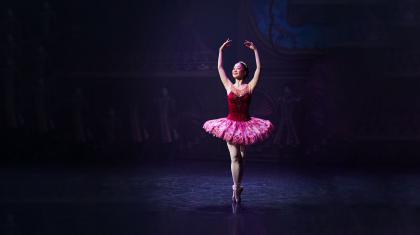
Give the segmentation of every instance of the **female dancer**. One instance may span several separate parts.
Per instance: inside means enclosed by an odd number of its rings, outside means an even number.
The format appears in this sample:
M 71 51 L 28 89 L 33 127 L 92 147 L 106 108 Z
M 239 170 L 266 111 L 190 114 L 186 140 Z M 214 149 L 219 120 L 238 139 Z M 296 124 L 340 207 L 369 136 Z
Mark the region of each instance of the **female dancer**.
M 214 119 L 206 121 L 203 125 L 204 130 L 216 137 L 223 139 L 227 144 L 231 160 L 231 168 L 233 183 L 232 187 L 233 191 L 232 197 L 232 201 L 238 203 L 240 202 L 243 189 L 241 185 L 243 173 L 243 161 L 245 154 L 245 146 L 250 145 L 265 140 L 271 134 L 274 129 L 273 125 L 270 121 L 250 116 L 248 111 L 251 100 L 252 94 L 259 80 L 261 67 L 258 52 L 255 46 L 252 42 L 246 40 L 244 43 L 245 46 L 254 51 L 256 62 L 256 69 L 253 78 L 246 85 L 244 81 L 248 74 L 248 66 L 242 61 L 237 62 L 234 66 L 232 71 L 232 75 L 235 80 L 234 85 L 228 78 L 223 67 L 222 53 L 224 48 L 230 45 L 231 40 L 227 39 L 222 45 L 219 50 L 218 65 L 218 70 L 220 78 L 227 92 L 228 106 L 228 116 L 223 118 Z

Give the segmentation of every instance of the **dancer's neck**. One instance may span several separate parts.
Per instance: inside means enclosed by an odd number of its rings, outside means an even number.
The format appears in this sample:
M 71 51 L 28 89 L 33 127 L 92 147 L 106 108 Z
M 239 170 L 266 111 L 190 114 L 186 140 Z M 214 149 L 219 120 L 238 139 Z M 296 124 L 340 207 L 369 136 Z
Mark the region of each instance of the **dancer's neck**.
M 236 81 L 234 85 L 235 87 L 240 88 L 242 85 L 242 80 L 236 80 Z

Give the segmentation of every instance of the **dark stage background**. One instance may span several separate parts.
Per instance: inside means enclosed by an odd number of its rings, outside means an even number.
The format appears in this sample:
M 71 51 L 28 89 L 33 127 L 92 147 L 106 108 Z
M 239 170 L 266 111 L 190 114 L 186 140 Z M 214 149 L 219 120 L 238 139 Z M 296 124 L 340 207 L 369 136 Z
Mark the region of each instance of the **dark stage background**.
M 216 66 L 218 48 L 227 37 L 233 39 L 233 46 L 225 51 L 225 69 L 229 71 L 237 60 L 245 60 L 253 69 L 255 65 L 253 54 L 241 44 L 246 39 L 253 41 L 259 49 L 263 68 L 262 78 L 256 91 L 251 108 L 251 115 L 271 120 L 277 128 L 273 136 L 263 143 L 248 148 L 248 160 L 301 164 L 342 163 L 346 165 L 370 163 L 379 164 L 411 164 L 419 162 L 419 121 L 420 109 L 419 82 L 420 48 L 418 44 L 420 33 L 420 4 L 413 0 L 394 1 L 376 0 L 342 0 L 338 1 L 312 0 L 253 1 L 249 0 L 177 1 L 2 1 L 1 6 L 1 51 L 1 162 L 19 164 L 52 163 L 136 163 L 144 161 L 186 159 L 226 161 L 229 156 L 225 143 L 205 133 L 201 127 L 205 120 L 227 116 L 227 104 L 224 90 L 218 77 Z
M 393 234 L 419 234 L 420 182 L 419 166 L 420 90 L 420 2 L 415 0 L 185 0 L 73 1 L 4 0 L 0 5 L 0 234 L 90 234 L 302 234 Z M 254 71 L 255 63 L 252 51 L 242 45 L 245 39 L 253 41 L 258 48 L 262 64 L 262 76 L 252 98 L 250 115 L 270 120 L 277 129 L 266 141 L 248 147 L 245 159 L 242 203 L 232 203 L 231 159 L 225 142 L 206 133 L 201 126 L 206 120 L 226 117 L 228 111 L 226 94 L 216 69 L 218 49 L 227 38 L 233 39 L 232 46 L 224 51 L 224 66 L 228 74 L 237 60 L 244 60 Z

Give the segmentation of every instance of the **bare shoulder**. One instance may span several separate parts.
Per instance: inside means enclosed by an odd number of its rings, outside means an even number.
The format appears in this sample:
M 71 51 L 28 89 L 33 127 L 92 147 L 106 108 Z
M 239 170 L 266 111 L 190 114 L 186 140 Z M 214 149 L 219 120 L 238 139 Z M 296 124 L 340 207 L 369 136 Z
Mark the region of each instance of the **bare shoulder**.
M 250 83 L 246 84 L 247 86 L 248 92 L 251 93 L 253 92 L 254 88 L 253 84 L 248 84 Z
M 230 81 L 227 87 L 226 85 L 226 91 L 228 96 L 229 94 L 230 93 L 232 89 L 232 85 L 233 85 Z

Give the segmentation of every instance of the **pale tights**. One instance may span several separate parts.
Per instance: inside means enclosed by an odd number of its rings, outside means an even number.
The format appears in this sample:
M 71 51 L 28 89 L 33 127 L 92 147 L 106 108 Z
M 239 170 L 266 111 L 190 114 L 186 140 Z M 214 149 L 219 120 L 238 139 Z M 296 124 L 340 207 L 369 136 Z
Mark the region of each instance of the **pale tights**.
M 241 145 L 237 145 L 227 142 L 227 145 L 229 150 L 231 161 L 231 169 L 233 182 L 238 188 L 241 184 L 243 175 L 243 164 L 245 153 L 245 146 Z

